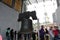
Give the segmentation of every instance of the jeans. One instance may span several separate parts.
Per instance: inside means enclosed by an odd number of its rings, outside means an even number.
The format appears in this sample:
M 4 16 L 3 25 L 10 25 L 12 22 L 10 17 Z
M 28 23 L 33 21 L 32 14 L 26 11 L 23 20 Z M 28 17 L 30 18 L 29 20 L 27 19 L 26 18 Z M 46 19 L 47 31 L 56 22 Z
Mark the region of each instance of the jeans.
M 56 36 L 55 35 L 54 40 L 58 40 L 58 36 Z
M 44 40 L 44 36 L 40 36 L 40 40 Z
M 50 36 L 50 40 L 54 40 L 54 37 Z

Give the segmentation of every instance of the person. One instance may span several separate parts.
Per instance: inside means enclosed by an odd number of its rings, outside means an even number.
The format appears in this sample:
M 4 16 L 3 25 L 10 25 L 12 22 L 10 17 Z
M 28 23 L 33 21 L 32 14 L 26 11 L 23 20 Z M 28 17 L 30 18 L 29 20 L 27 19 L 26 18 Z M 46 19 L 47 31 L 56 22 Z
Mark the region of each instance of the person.
M 46 27 L 45 29 L 45 40 L 49 40 L 49 33 Z
M 14 33 L 14 39 L 16 40 L 17 34 L 16 30 Z
M 26 40 L 26 39 L 28 35 L 26 34 L 24 34 L 24 40 Z
M 28 33 L 28 39 L 31 40 L 31 33 Z
M 6 36 L 7 40 L 10 40 L 10 27 L 8 27 L 6 31 Z
M 18 30 L 17 36 L 17 40 L 22 40 L 22 35 Z
M 36 33 L 34 32 L 33 31 L 32 36 L 33 40 L 36 40 L 36 35 L 35 37 Z
M 59 31 L 59 35 L 58 33 L 59 36 L 58 36 L 60 40 L 60 29 Z
M 58 31 L 58 26 L 54 26 L 53 35 L 54 33 L 54 40 L 57 40 L 58 39 L 59 29 Z
M 53 27 L 51 26 L 49 30 L 50 40 L 53 40 L 54 36 L 53 31 Z
M 13 28 L 12 30 L 11 28 L 10 35 L 11 40 L 13 40 L 14 36 Z
M 0 36 L 0 40 L 2 40 L 3 39 L 1 33 Z
M 44 29 L 44 25 L 42 25 L 40 30 L 39 31 L 40 36 L 40 40 L 44 40 L 44 36 L 45 34 Z

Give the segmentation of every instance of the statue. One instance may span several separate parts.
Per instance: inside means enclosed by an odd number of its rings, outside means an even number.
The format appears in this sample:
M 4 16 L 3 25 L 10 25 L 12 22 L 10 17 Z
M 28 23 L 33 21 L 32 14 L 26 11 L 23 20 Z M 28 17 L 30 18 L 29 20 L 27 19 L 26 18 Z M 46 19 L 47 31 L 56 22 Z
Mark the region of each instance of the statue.
M 21 25 L 20 33 L 28 33 L 33 31 L 32 20 L 28 18 L 31 16 L 33 20 L 37 20 L 36 13 L 35 11 L 31 11 L 33 12 L 28 12 L 20 13 L 19 15 L 18 22 L 22 21 L 20 22 L 22 22 Z

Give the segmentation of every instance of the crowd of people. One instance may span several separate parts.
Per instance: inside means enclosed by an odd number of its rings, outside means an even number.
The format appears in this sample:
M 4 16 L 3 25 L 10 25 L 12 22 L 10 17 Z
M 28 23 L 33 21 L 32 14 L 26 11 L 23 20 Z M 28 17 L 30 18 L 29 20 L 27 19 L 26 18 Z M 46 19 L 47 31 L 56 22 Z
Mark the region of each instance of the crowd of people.
M 40 40 L 60 40 L 59 35 L 59 31 L 58 26 L 54 26 L 53 28 L 52 25 L 49 29 L 45 28 L 44 29 L 44 25 L 42 25 L 40 30 L 39 31 L 40 36 Z
M 17 35 L 16 31 L 12 30 L 14 29 L 7 28 L 6 32 L 6 36 L 7 40 L 16 40 L 16 33 Z
M 24 40 L 26 40 L 26 36 L 28 36 L 28 40 L 29 38 L 31 40 L 31 38 L 32 37 L 32 39 L 33 40 L 38 40 L 38 34 L 39 32 L 39 40 L 56 40 L 60 40 L 59 33 L 60 35 L 60 32 L 58 28 L 58 26 L 53 26 L 55 27 L 50 26 L 48 30 L 47 26 L 45 29 L 44 25 L 41 25 L 41 27 L 38 32 L 38 33 L 32 32 L 32 35 L 33 36 L 31 36 L 31 34 L 24 34 L 24 38 L 25 36 Z M 19 33 L 19 32 L 12 30 L 14 29 L 7 28 L 6 35 L 7 40 L 22 40 L 23 38 L 22 39 L 22 34 Z M 36 39 L 36 35 L 37 35 L 37 39 Z

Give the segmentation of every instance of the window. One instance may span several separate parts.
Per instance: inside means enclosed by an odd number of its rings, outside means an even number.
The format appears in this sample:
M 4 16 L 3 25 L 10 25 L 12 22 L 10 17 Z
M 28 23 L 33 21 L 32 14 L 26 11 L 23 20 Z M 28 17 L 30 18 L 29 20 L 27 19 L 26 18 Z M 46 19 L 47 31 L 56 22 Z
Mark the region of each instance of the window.
M 55 11 L 57 9 L 57 5 L 56 2 L 54 7 L 53 4 L 51 1 L 45 1 L 47 2 L 43 2 L 35 3 L 31 5 L 27 5 L 27 11 L 34 11 L 35 10 L 40 23 L 44 23 L 45 21 L 45 17 L 44 13 L 47 13 L 47 15 L 49 18 L 48 19 L 50 20 L 47 20 L 51 23 L 53 23 L 53 19 L 52 15 Z M 55 1 L 54 0 L 54 2 L 55 2 Z M 45 6 L 44 7 L 44 5 L 45 5 Z

